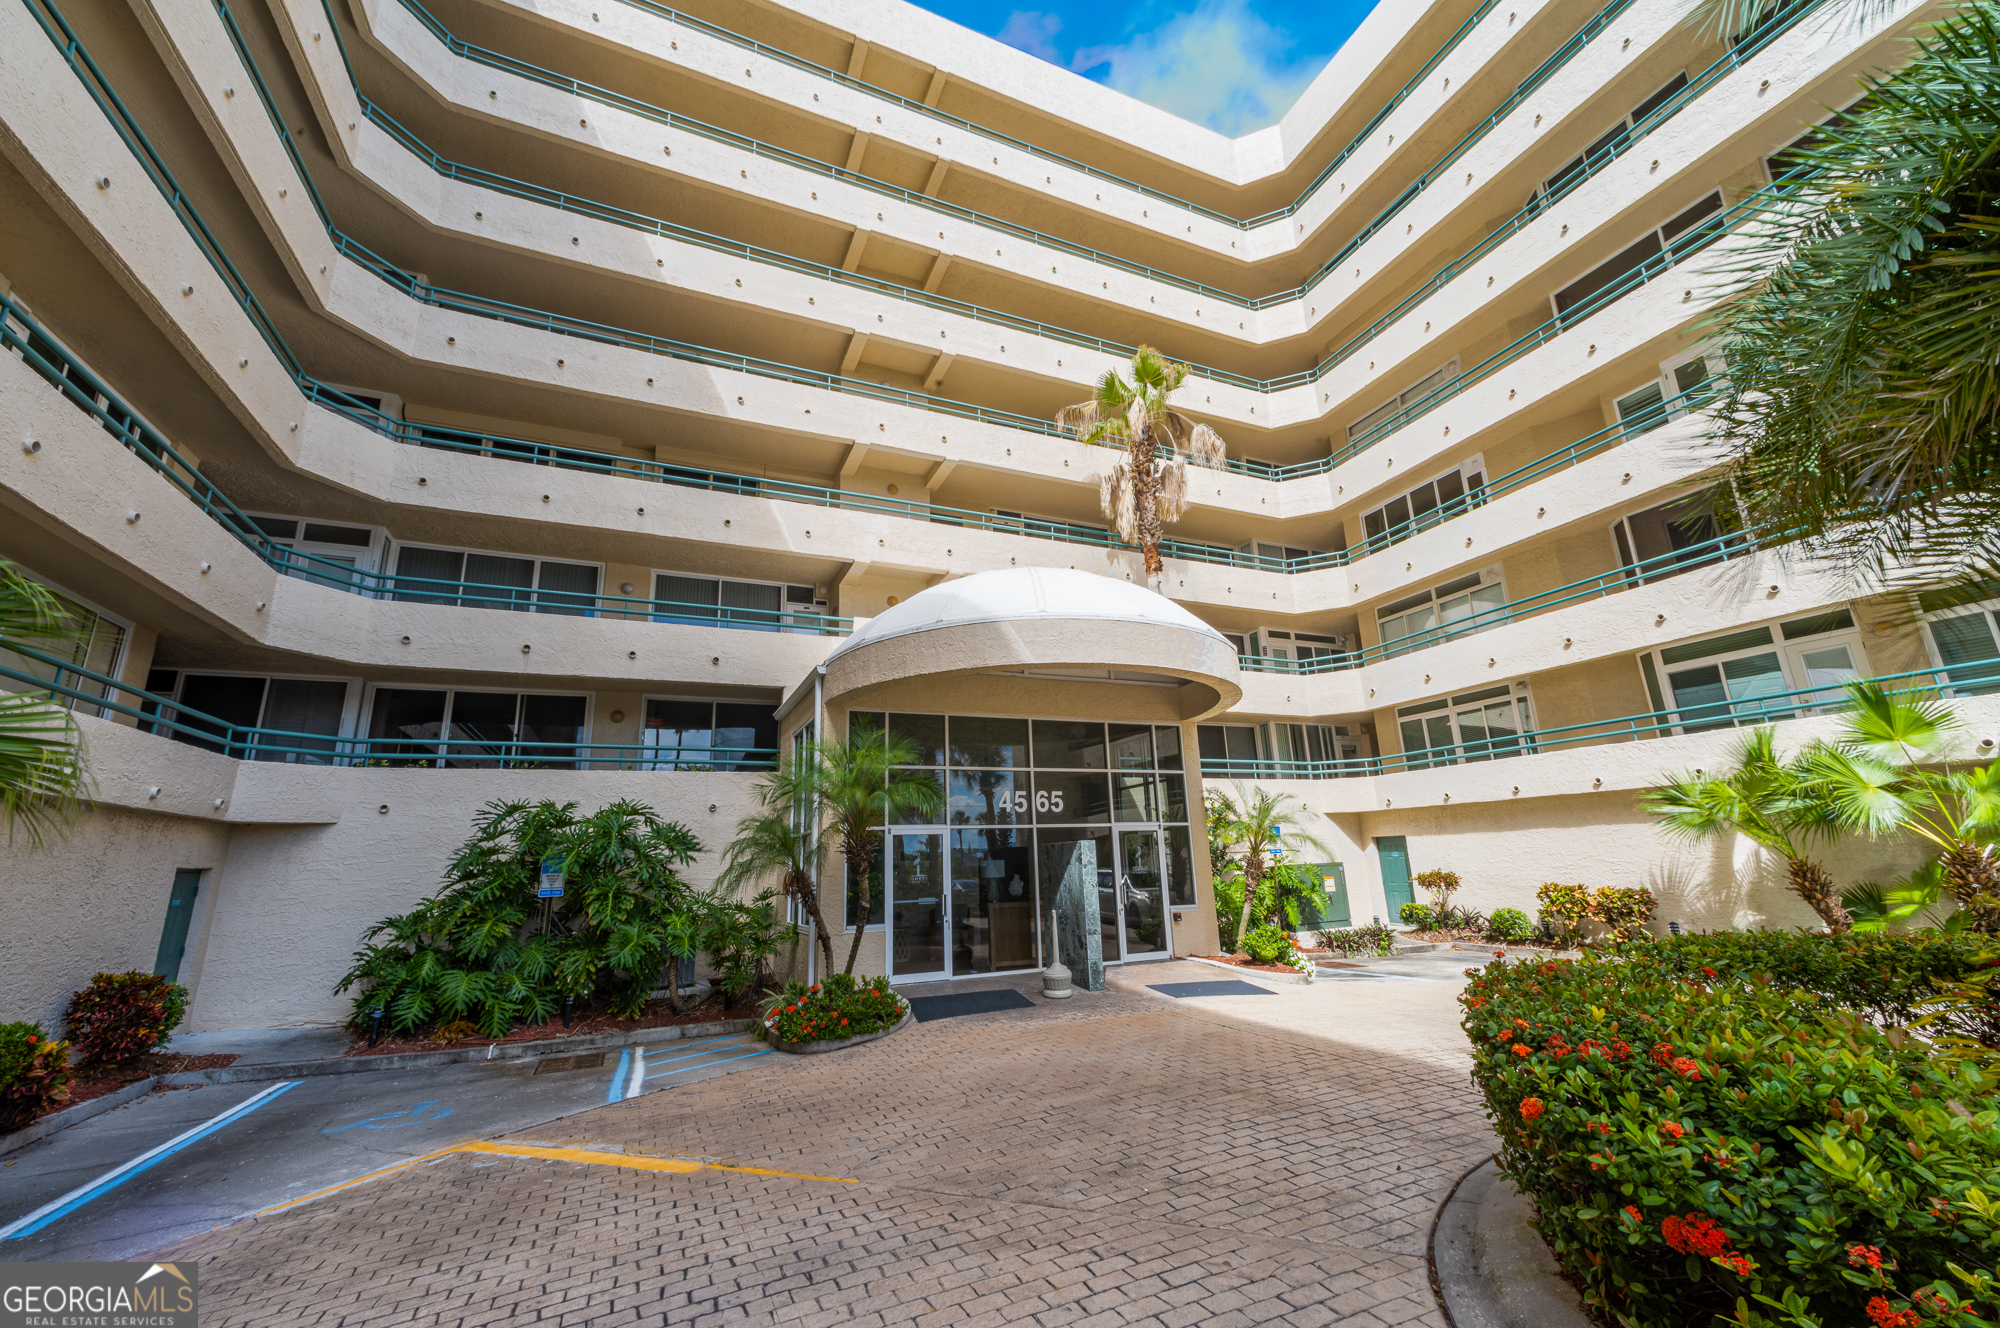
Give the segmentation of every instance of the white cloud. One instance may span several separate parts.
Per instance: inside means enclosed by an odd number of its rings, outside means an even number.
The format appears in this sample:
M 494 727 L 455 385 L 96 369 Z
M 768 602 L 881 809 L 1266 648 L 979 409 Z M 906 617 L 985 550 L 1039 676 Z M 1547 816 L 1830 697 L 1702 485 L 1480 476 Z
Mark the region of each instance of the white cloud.
M 1061 20 L 1057 15 L 1036 11 L 1013 11 L 996 37 L 1003 43 L 1055 64 L 1063 63 L 1053 39 L 1062 26 Z
M 1292 37 L 1251 12 L 1247 0 L 1204 0 L 1194 9 L 1119 44 L 1078 49 L 1069 65 L 1118 91 L 1229 136 L 1237 136 L 1272 124 L 1291 106 L 1325 64 L 1329 56 L 1294 57 Z M 1052 17 L 1018 12 L 1009 19 L 1008 30 L 1013 30 L 1017 20 Z M 1009 43 L 1033 50 L 1017 40 Z

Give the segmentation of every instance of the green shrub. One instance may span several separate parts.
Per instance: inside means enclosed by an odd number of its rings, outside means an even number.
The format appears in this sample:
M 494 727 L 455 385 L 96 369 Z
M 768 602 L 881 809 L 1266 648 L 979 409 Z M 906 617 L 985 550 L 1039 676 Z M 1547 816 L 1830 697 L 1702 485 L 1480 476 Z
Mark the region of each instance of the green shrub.
M 68 1063 L 70 1047 L 67 1042 L 49 1040 L 39 1023 L 17 1022 L 0 1025 L 0 1133 L 21 1128 L 49 1111 L 68 1096 L 72 1073 Z
M 73 994 L 66 1010 L 66 1031 L 85 1065 L 112 1065 L 164 1047 L 185 1013 L 187 989 L 153 973 L 133 972 L 95 974 L 89 986 Z
M 885 976 L 858 979 L 839 972 L 810 987 L 794 982 L 766 1005 L 762 1026 L 766 1040 L 796 1043 L 847 1038 L 877 1032 L 898 1024 L 910 1008 L 907 1000 L 894 992 Z
M 1535 926 L 1523 911 L 1508 907 L 1495 909 L 1488 922 L 1488 932 L 1500 941 L 1518 943 L 1530 940 L 1535 935 Z
M 1294 940 L 1290 934 L 1271 924 L 1265 924 L 1250 931 L 1243 939 L 1242 949 L 1254 962 L 1262 964 L 1281 964 L 1289 962 L 1295 950 Z
M 1539 921 L 1549 929 L 1558 944 L 1566 947 L 1578 944 L 1582 938 L 1582 921 L 1590 915 L 1591 901 L 1589 887 L 1580 884 L 1572 885 L 1550 882 L 1539 886 L 1537 893 Z
M 1477 1083 L 1500 1136 L 1503 1171 L 1537 1203 L 1537 1225 L 1600 1318 L 1636 1328 L 1693 1328 L 1723 1319 L 1746 1325 L 1859 1325 L 1931 1323 L 1908 1309 L 1919 1293 L 1967 1311 L 1937 1313 L 1937 1323 L 1970 1328 L 2000 1314 L 1987 1251 L 2000 1245 L 2000 1213 L 1986 1197 L 2000 1190 L 2000 1078 L 1990 1052 L 1947 1055 L 1873 1018 L 1913 1014 L 1940 1003 L 1985 1004 L 1982 984 L 2000 949 L 1942 936 L 1826 936 L 1756 932 L 1619 945 L 1575 961 L 1497 962 L 1477 971 L 1461 998 Z
M 1393 952 L 1395 933 L 1389 928 L 1379 923 L 1372 923 L 1363 927 L 1325 930 L 1320 932 L 1318 937 L 1321 947 L 1344 957 L 1387 956 Z
M 1641 887 L 1600 887 L 1591 897 L 1590 916 L 1610 928 L 1610 939 L 1617 941 L 1637 940 L 1650 935 L 1649 923 L 1657 907 L 1657 902 L 1651 892 Z
M 1432 909 L 1424 904 L 1409 902 L 1400 906 L 1399 919 L 1403 924 L 1421 930 L 1429 930 L 1433 923 Z

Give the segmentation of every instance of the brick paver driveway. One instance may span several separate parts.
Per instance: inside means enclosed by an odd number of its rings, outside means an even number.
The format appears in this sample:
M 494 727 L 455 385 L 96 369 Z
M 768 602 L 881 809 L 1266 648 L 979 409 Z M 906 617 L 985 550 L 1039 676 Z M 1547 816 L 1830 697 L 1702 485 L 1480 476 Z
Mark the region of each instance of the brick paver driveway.
M 177 1247 L 173 1257 L 201 1262 L 205 1328 L 231 1324 L 938 1324 L 1443 1324 L 1428 1285 L 1425 1244 L 1435 1208 L 1456 1177 L 1492 1149 L 1458 1050 L 1453 983 L 1348 982 L 1253 996 L 1168 1001 L 1144 984 L 1228 975 L 1176 962 L 1124 969 L 1107 992 L 1025 1010 L 936 1021 L 833 1056 L 765 1058 L 764 1068 L 572 1116 L 521 1136 L 537 1144 L 609 1149 L 855 1179 L 853 1184 L 714 1170 L 685 1175 L 459 1153 L 271 1217 L 237 1224 Z

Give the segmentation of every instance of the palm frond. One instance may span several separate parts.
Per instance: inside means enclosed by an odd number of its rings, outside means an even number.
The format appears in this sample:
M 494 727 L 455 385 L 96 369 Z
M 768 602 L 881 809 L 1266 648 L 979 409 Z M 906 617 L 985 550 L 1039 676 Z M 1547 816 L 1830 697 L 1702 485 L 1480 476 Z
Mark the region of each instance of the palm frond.
M 73 825 L 92 789 L 83 737 L 74 716 L 62 702 L 45 692 L 0 694 L 0 818 L 6 821 L 10 844 L 17 832 L 25 836 L 30 848 L 38 851 Z

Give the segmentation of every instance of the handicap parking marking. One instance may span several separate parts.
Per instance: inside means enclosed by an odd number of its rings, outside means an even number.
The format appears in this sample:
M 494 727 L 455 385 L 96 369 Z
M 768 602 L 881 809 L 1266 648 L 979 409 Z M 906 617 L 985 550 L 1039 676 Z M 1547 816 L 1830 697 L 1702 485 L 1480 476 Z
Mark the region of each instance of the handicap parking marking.
M 619 1060 L 607 1086 L 605 1102 L 610 1104 L 621 1100 L 624 1094 L 624 1087 L 628 1081 L 628 1074 L 631 1058 L 630 1047 L 620 1050 Z
M 201 1124 L 122 1164 L 0 1229 L 0 1239 L 12 1239 L 31 1235 L 101 1195 L 112 1190 L 171 1156 L 268 1104 L 304 1080 L 274 1084 Z
M 435 1099 L 417 1103 L 403 1111 L 393 1112 L 352 1122 L 346 1125 L 320 1131 L 329 1135 L 339 1134 L 355 1128 L 382 1129 L 401 1128 L 413 1125 L 428 1124 L 454 1115 L 454 1108 L 439 1106 Z
M 773 1049 L 768 1047 L 757 1047 L 752 1050 L 751 1044 L 736 1043 L 730 1045 L 709 1048 L 702 1051 L 672 1058 L 662 1064 L 693 1060 L 714 1055 L 721 1052 L 736 1051 L 742 1054 L 704 1061 L 700 1064 L 684 1065 L 677 1069 L 664 1069 L 645 1076 L 648 1080 L 667 1077 L 765 1055 L 772 1054 Z

